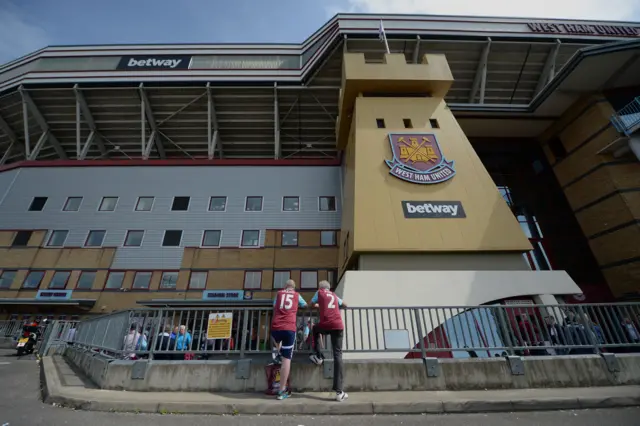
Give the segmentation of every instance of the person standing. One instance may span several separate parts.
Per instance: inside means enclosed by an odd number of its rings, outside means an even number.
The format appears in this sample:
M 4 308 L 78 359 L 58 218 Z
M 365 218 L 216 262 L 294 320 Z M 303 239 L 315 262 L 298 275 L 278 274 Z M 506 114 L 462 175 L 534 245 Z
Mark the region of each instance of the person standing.
M 295 344 L 297 327 L 297 311 L 299 307 L 305 308 L 307 305 L 306 301 L 295 291 L 295 282 L 290 279 L 285 284 L 285 288 L 279 291 L 276 296 L 274 302 L 274 309 L 271 327 L 271 336 L 276 345 L 279 346 L 278 358 L 281 358 L 280 387 L 277 397 L 278 401 L 288 398 L 290 395 L 287 388 L 291 365 L 291 361 Z M 276 347 L 273 352 L 277 351 Z
M 322 365 L 324 358 L 320 350 L 320 339 L 321 335 L 330 335 L 333 354 L 334 367 L 333 376 L 333 389 L 336 393 L 335 397 L 337 401 L 341 402 L 348 398 L 348 394 L 343 389 L 343 372 L 342 349 L 344 326 L 340 311 L 340 307 L 346 307 L 346 303 L 330 290 L 330 283 L 324 280 L 319 283 L 319 289 L 311 300 L 313 307 L 319 309 L 320 319 L 318 324 L 315 324 L 312 330 L 313 336 L 313 348 L 314 352 L 310 357 L 311 361 L 318 365 Z

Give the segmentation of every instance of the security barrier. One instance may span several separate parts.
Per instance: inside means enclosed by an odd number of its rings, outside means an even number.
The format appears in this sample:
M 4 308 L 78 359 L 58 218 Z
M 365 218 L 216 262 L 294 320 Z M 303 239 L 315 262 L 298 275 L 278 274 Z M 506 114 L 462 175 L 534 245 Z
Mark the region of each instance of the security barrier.
M 591 354 L 640 351 L 640 303 L 620 303 L 616 304 L 506 305 L 423 307 L 368 307 L 346 308 L 342 312 L 345 327 L 343 350 L 346 358 L 482 358 L 507 356 Z M 80 322 L 76 327 L 74 345 L 115 358 L 141 358 L 183 360 L 206 359 L 213 357 L 242 358 L 271 354 L 274 346 L 270 338 L 271 308 L 197 308 L 175 309 L 162 308 L 121 311 Z M 310 331 L 318 320 L 316 311 L 302 310 L 298 314 L 297 349 L 300 353 L 310 351 Z

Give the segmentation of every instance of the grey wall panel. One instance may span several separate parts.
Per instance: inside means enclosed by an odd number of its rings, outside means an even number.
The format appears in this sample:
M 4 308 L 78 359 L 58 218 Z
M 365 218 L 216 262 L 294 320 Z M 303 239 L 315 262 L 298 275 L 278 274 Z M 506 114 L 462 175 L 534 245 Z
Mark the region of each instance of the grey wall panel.
M 338 167 L 163 167 L 103 167 L 27 168 L 21 169 L 0 207 L 0 229 L 62 229 L 70 231 L 65 246 L 83 246 L 89 230 L 107 230 L 104 246 L 119 246 L 113 268 L 175 269 L 181 265 L 182 249 L 160 247 L 166 229 L 184 230 L 181 246 L 200 246 L 204 229 L 218 229 L 222 231 L 221 245 L 239 247 L 242 230 L 261 229 L 261 245 L 264 244 L 265 229 L 340 229 L 340 188 Z M 127 230 L 145 230 L 142 248 L 121 248 Z M 244 212 L 245 196 L 264 196 L 263 212 Z M 338 204 L 337 212 L 318 212 L 318 196 L 335 196 Z M 282 212 L 282 196 L 300 196 L 301 212 Z M 210 196 L 227 196 L 227 210 L 223 212 L 208 212 L 208 205 Z M 118 196 L 119 200 L 115 212 L 97 212 L 98 207 L 103 196 Z M 133 211 L 139 196 L 155 196 L 155 203 L 151 212 Z M 174 196 L 191 196 L 188 212 L 174 212 L 170 210 Z M 68 196 L 80 196 L 84 199 L 78 212 L 62 212 Z M 27 212 L 28 208 L 34 196 L 50 197 L 42 212 Z M 0 173 L 0 185 L 7 180 L 6 173 Z
M 14 182 L 17 178 L 21 171 L 20 169 L 15 169 L 3 172 L 0 172 L 0 227 L 7 228 L 3 225 L 6 219 L 2 213 L 2 205 L 5 198 L 7 197 Z

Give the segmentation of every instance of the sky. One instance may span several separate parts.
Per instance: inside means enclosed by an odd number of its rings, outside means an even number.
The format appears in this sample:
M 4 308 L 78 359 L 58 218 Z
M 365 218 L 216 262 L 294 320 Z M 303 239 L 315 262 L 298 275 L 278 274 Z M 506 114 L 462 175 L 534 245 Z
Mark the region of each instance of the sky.
M 200 43 L 261 42 L 300 43 L 337 13 L 395 13 L 452 15 L 505 16 L 640 21 L 640 0 L 352 0 L 81 0 L 0 0 L 0 64 L 4 63 L 48 45 L 62 45 L 128 43 Z

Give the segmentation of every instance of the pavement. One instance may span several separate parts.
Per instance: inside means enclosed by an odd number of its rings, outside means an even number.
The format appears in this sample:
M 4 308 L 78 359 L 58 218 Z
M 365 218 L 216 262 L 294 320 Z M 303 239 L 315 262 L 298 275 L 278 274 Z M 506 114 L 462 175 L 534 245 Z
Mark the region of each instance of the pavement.
M 123 426 L 166 426 L 178 424 L 189 426 L 212 424 L 219 426 L 348 426 L 379 426 L 398 425 L 415 426 L 427 424 L 438 426 L 465 426 L 471 424 L 479 426 L 507 426 L 516 423 L 525 426 L 555 426 L 559 424 L 566 426 L 593 426 L 613 423 L 617 426 L 637 425 L 640 412 L 638 407 L 600 409 L 514 412 L 494 413 L 420 414 L 361 415 L 339 416 L 335 413 L 319 416 L 309 415 L 244 415 L 235 412 L 230 415 L 211 415 L 158 413 L 154 414 L 111 412 L 95 412 L 72 409 L 43 403 L 40 398 L 39 366 L 35 357 L 29 356 L 17 358 L 12 351 L 0 350 L 0 382 L 3 388 L 0 399 L 0 426 L 54 426 L 90 424 L 96 426 L 118 425 Z M 60 383 L 67 387 L 85 387 L 83 380 L 63 375 Z M 264 403 L 282 408 L 296 401 L 297 397 L 283 402 L 260 399 Z M 318 401 L 330 407 L 343 406 L 339 403 Z M 96 390 L 88 388 L 85 392 Z M 357 398 L 355 392 L 351 399 Z M 299 400 L 305 400 L 301 394 Z M 314 399 L 306 399 L 312 403 Z

